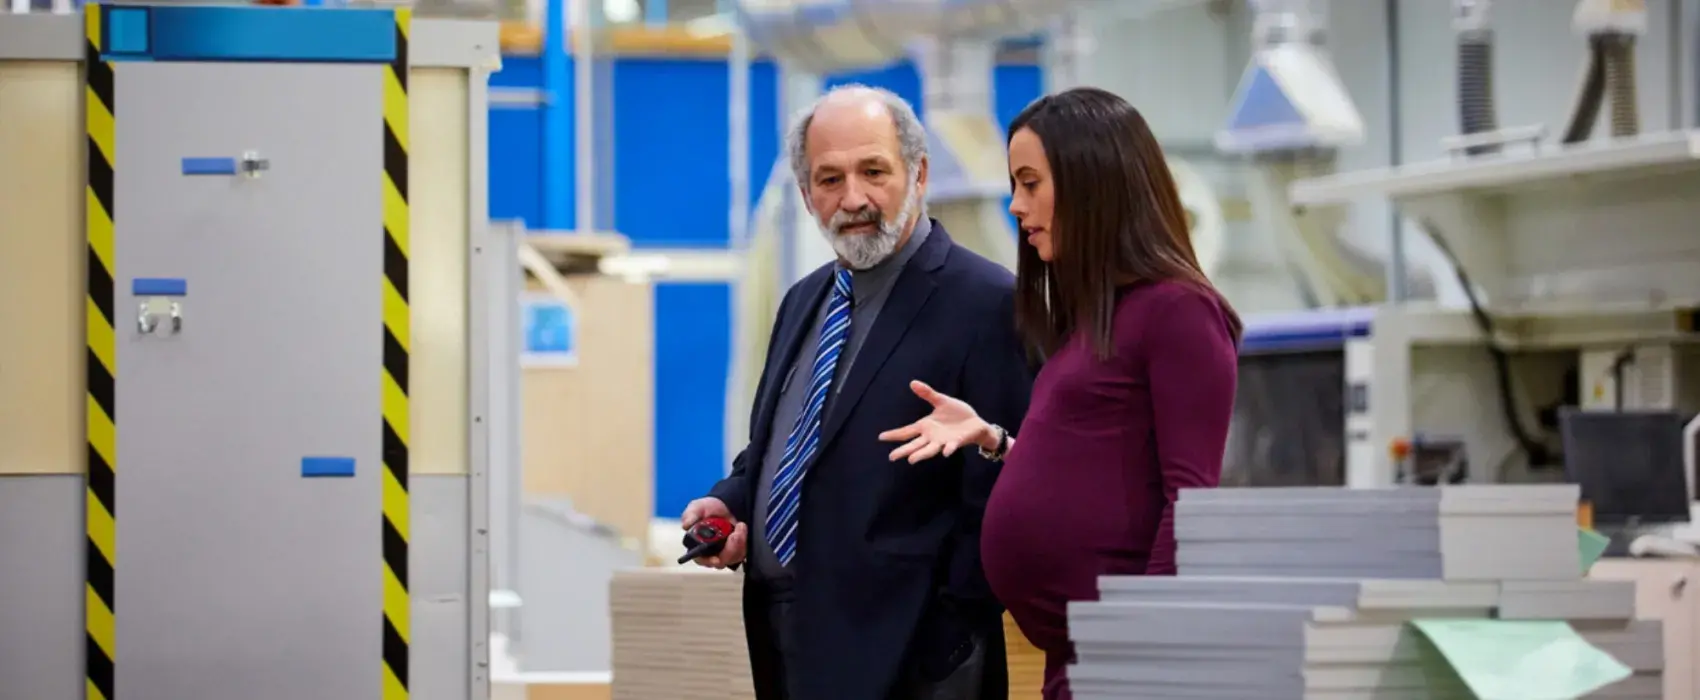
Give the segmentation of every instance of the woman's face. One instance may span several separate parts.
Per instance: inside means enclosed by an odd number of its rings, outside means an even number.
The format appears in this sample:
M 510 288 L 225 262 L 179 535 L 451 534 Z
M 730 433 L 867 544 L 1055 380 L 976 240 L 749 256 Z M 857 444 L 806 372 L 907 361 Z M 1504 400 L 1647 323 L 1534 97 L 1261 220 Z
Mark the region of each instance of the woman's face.
M 1040 259 L 1051 263 L 1054 254 L 1052 220 L 1054 202 L 1053 181 L 1043 145 L 1032 129 L 1024 128 L 1015 133 L 1010 141 L 1008 162 L 1013 183 L 1013 190 L 1009 213 L 1017 219 L 1023 239 L 1035 248 Z

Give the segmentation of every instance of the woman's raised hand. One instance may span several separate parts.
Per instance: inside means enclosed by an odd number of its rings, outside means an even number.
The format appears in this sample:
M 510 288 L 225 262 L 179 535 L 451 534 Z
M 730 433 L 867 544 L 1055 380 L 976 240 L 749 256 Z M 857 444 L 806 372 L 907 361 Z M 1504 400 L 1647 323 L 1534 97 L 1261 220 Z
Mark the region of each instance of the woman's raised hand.
M 906 459 L 913 464 L 941 455 L 949 456 L 965 446 L 981 444 L 990 431 L 989 425 L 981 419 L 970 405 L 960 400 L 937 391 L 921 381 L 912 381 L 909 386 L 915 394 L 932 406 L 931 414 L 909 425 L 884 432 L 879 435 L 880 441 L 905 443 L 890 452 L 890 461 Z

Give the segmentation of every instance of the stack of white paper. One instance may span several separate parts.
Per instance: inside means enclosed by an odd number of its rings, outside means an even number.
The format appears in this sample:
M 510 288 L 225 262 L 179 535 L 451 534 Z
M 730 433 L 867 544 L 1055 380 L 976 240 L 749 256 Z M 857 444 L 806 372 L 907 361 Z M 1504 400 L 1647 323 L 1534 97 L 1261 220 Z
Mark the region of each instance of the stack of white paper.
M 1575 526 L 1578 489 L 1573 485 L 1509 485 L 1365 490 L 1313 487 L 1187 490 L 1176 504 L 1177 562 L 1181 575 L 1232 575 L 1237 574 L 1464 580 L 1574 580 L 1581 572 Z
M 742 616 L 742 575 L 691 568 L 656 568 L 616 572 L 611 583 L 610 610 L 612 621 L 612 697 L 616 700 L 754 700 L 753 685 Z
M 1078 660 L 1070 670 L 1071 687 L 1078 700 L 1107 699 L 1175 700 L 1186 698 L 1218 700 L 1385 699 L 1470 700 L 1470 692 L 1439 656 L 1424 652 L 1420 639 L 1392 614 L 1361 617 L 1349 608 L 1259 603 L 1151 603 L 1103 602 L 1071 604 L 1068 621 Z
M 1078 657 L 1068 674 L 1077 700 L 1439 700 L 1475 698 L 1474 688 L 1511 678 L 1515 668 L 1498 675 L 1485 658 L 1500 650 L 1487 643 L 1463 651 L 1428 628 L 1437 620 L 1526 621 L 1526 627 L 1569 632 L 1574 647 L 1605 652 L 1620 678 L 1626 666 L 1631 676 L 1599 687 L 1586 697 L 1619 700 L 1657 700 L 1662 697 L 1663 641 L 1659 623 L 1635 620 L 1633 583 L 1581 579 L 1574 512 L 1576 487 L 1542 485 L 1361 490 L 1290 488 L 1185 491 L 1176 507 L 1179 577 L 1101 577 L 1099 601 L 1070 603 L 1068 624 Z

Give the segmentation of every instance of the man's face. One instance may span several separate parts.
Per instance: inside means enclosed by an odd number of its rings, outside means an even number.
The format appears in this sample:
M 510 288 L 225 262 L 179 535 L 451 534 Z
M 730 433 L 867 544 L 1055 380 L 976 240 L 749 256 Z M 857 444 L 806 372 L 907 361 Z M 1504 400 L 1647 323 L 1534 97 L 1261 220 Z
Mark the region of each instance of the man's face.
M 817 110 L 806 137 L 806 157 L 811 171 L 802 191 L 824 235 L 845 264 L 854 269 L 867 269 L 885 260 L 904 242 L 910 230 L 925 186 L 925 162 L 913 173 L 903 163 L 896 126 L 886 106 L 874 97 L 853 96 L 848 99 L 824 103 Z

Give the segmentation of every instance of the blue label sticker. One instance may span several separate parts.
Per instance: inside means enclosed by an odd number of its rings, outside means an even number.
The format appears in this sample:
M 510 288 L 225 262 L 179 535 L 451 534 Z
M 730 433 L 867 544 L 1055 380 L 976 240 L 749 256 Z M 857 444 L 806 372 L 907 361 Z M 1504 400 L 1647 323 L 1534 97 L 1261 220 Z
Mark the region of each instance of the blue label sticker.
M 523 301 L 523 360 L 525 364 L 538 365 L 572 366 L 576 364 L 577 330 L 576 316 L 566 304 L 552 295 L 542 294 L 525 297 Z
M 181 297 L 187 295 L 187 286 L 186 279 L 178 278 L 133 278 L 132 283 L 132 295 L 142 297 L 150 296 L 159 297 Z
M 105 51 L 112 54 L 129 55 L 147 55 L 150 50 L 150 42 L 149 7 L 114 7 L 107 11 L 105 20 L 106 28 L 106 38 Z
M 235 175 L 237 171 L 237 159 L 220 157 L 184 157 L 181 163 L 181 173 L 186 176 Z
M 337 457 L 316 456 L 312 457 L 303 457 L 301 461 L 301 472 L 303 477 L 353 477 L 355 472 L 355 459 L 350 457 Z
M 387 63 L 395 58 L 399 44 L 395 10 L 386 8 L 303 7 L 299 8 L 158 5 L 145 8 L 115 7 L 107 10 L 103 57 L 111 60 L 156 61 L 331 63 Z

